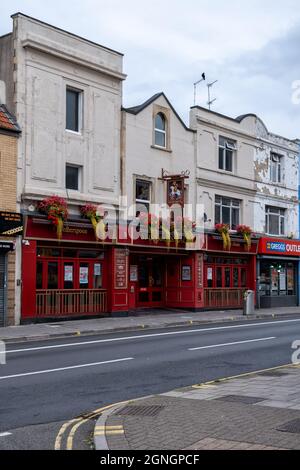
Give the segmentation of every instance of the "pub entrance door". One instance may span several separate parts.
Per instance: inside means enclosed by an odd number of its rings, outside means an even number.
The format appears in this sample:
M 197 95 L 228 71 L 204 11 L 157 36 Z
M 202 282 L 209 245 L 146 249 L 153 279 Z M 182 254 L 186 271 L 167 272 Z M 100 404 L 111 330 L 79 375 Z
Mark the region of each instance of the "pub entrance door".
M 163 257 L 152 256 L 154 257 L 141 256 L 137 258 L 138 270 L 138 278 L 137 301 L 137 307 L 156 308 L 163 307 L 165 304 L 164 283 L 165 269 L 165 261 Z

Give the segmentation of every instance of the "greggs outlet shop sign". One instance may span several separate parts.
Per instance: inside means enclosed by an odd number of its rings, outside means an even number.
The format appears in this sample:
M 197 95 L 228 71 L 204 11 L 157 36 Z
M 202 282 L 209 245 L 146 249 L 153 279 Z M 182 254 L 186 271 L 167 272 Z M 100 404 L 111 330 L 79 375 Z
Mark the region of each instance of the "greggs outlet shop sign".
M 300 241 L 296 240 L 290 240 L 266 238 L 262 238 L 259 245 L 258 266 L 258 303 L 261 308 L 266 308 L 290 306 L 297 306 L 299 303 L 299 288 L 298 283 L 300 255 Z

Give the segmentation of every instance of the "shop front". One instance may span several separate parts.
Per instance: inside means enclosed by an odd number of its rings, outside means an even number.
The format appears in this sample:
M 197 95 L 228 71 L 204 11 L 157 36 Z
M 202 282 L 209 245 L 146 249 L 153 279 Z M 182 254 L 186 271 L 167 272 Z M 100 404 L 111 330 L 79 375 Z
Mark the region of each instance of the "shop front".
M 110 254 L 109 244 L 96 242 L 93 227 L 88 223 L 70 220 L 63 228 L 62 240 L 58 241 L 52 224 L 43 217 L 32 217 L 28 216 L 26 221 L 22 252 L 22 323 L 26 322 L 50 319 L 106 315 L 109 309 L 107 292 L 109 281 L 109 273 L 108 266 Z
M 197 253 L 188 251 L 183 249 L 165 248 L 160 249 L 151 247 L 140 249 L 136 247 L 130 249 L 129 282 L 129 310 L 132 311 L 141 309 L 164 308 L 174 308 L 192 310 L 196 310 L 202 306 L 202 263 L 200 277 L 201 285 L 197 285 L 198 279 L 197 261 L 199 264 Z
M 285 307 L 299 305 L 299 292 L 298 283 L 299 271 L 300 249 L 300 241 L 266 238 L 265 237 L 260 240 L 259 249 L 259 253 L 257 262 L 258 284 L 258 303 L 260 308 Z
M 195 310 L 203 308 L 203 254 L 187 249 L 186 244 L 182 242 L 178 246 L 173 242 L 167 244 L 164 240 L 156 243 L 150 240 L 131 240 L 128 235 L 127 224 L 119 227 L 119 235 L 116 240 L 96 241 L 94 228 L 89 222 L 78 219 L 70 219 L 64 224 L 61 239 L 57 240 L 57 234 L 54 226 L 47 218 L 39 215 L 30 216 L 26 217 L 24 239 L 22 245 L 22 323 L 37 321 L 97 316 L 125 316 L 140 309 L 173 308 Z
M 258 243 L 257 239 L 252 239 L 251 248 L 247 247 L 244 239 L 239 236 L 231 236 L 231 245 L 229 249 L 224 249 L 222 240 L 220 235 L 214 234 L 207 234 L 204 252 L 204 308 L 209 309 L 217 309 L 240 308 L 243 306 L 244 295 L 247 290 L 256 290 L 256 258 Z
M 15 279 L 15 271 L 16 261 L 15 248 L 17 240 L 17 237 L 21 235 L 23 230 L 23 223 L 21 214 L 14 212 L 0 211 L 0 327 L 13 324 L 15 320 L 15 302 L 16 304 L 15 291 L 16 282 Z

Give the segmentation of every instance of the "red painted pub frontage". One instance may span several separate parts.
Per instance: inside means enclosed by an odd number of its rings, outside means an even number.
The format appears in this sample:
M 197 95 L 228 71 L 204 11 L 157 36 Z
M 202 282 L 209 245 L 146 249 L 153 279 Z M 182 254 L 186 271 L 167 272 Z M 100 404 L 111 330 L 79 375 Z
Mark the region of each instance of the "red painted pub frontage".
M 249 289 L 256 291 L 256 260 L 258 241 L 252 240 L 251 249 L 247 250 L 245 242 L 241 237 L 233 236 L 230 251 L 224 249 L 221 236 L 216 233 L 208 233 L 203 236 L 200 249 L 196 244 L 181 242 L 176 247 L 173 241 L 168 245 L 165 241 L 137 240 L 133 241 L 128 238 L 117 236 L 115 240 L 96 241 L 94 229 L 90 223 L 79 218 L 68 220 L 64 226 L 61 241 L 57 240 L 55 229 L 49 220 L 44 216 L 36 214 L 25 216 L 25 224 L 22 259 L 22 323 L 49 320 L 85 317 L 128 315 L 147 308 L 172 308 L 193 311 L 233 308 L 240 308 L 243 303 L 244 292 Z M 124 232 L 124 225 L 117 232 Z

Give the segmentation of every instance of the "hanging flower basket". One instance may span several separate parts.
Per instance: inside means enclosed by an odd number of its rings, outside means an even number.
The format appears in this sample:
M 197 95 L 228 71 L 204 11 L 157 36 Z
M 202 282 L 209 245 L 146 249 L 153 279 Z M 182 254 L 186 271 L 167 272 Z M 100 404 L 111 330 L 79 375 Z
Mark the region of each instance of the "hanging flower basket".
M 58 196 L 50 196 L 52 197 L 46 198 L 39 203 L 37 208 L 41 213 L 46 214 L 49 220 L 56 226 L 57 232 L 57 238 L 61 241 L 63 231 L 64 221 L 67 220 L 68 215 L 67 202 L 65 199 Z
M 223 244 L 224 250 L 230 250 L 231 246 L 231 240 L 229 232 L 229 225 L 225 224 L 217 224 L 215 227 L 216 231 L 221 234 L 223 240 Z
M 251 237 L 252 233 L 252 229 L 248 226 L 244 225 L 239 225 L 236 229 L 238 233 L 242 235 L 246 243 L 246 247 L 247 251 L 250 251 L 252 242 Z
M 95 236 L 97 240 L 99 239 L 103 240 L 105 239 L 106 231 L 106 226 L 103 220 L 104 214 L 100 215 L 97 206 L 96 206 L 92 204 L 86 204 L 80 208 L 80 211 L 83 217 L 84 217 L 90 221 L 93 227 L 95 234 Z

